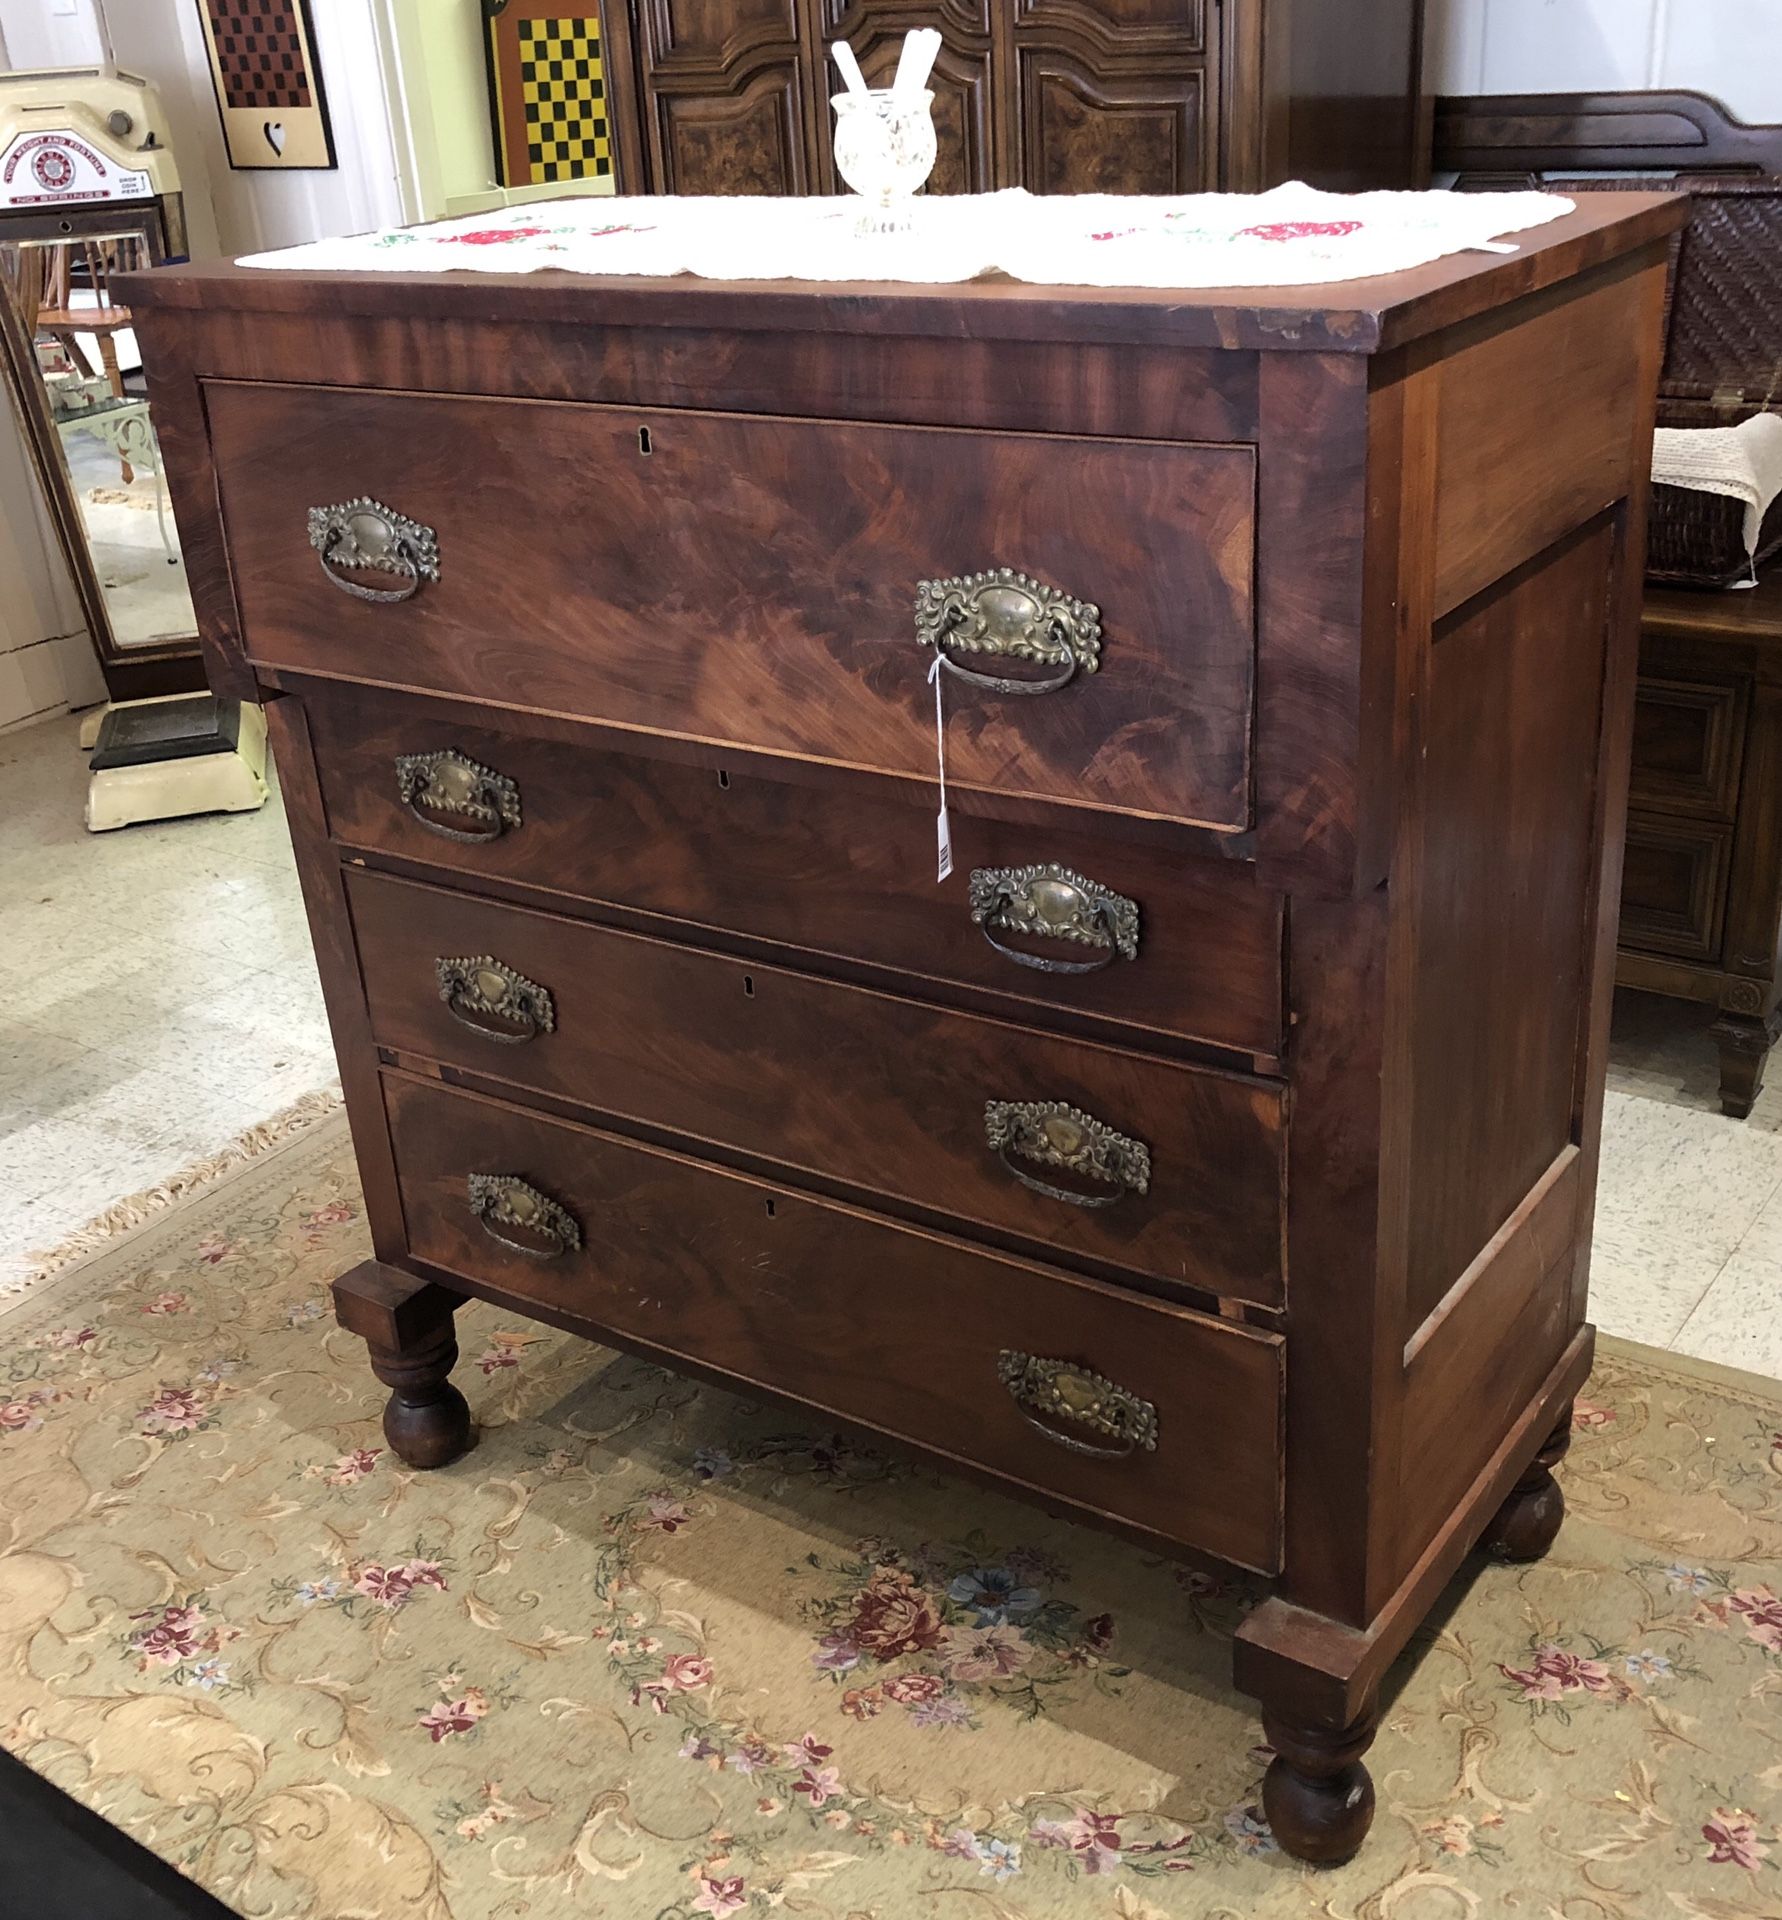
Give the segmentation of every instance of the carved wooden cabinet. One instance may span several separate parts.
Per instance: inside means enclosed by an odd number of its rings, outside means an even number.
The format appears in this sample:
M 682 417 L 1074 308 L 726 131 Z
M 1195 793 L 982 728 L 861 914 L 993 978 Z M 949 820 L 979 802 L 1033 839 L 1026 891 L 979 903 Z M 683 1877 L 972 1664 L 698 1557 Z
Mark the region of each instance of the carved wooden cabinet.
M 268 704 L 363 1176 L 376 1259 L 336 1284 L 339 1318 L 369 1340 L 394 1448 L 417 1467 L 447 1465 L 469 1442 L 451 1316 L 466 1295 L 790 1401 L 1174 1554 L 1246 1567 L 1269 1587 L 1238 1633 L 1237 1668 L 1276 1749 L 1265 1800 L 1282 1843 L 1310 1859 L 1352 1852 L 1372 1813 L 1364 1755 L 1381 1677 L 1474 1544 L 1538 1555 L 1560 1520 L 1553 1465 L 1592 1349 L 1584 1311 L 1632 709 L 1641 516 L 1671 198 L 1600 195 L 1504 257 L 1463 255 L 1393 279 L 1240 301 L 1215 293 L 780 285 L 182 269 L 131 283 L 215 681 Z M 935 654 L 945 703 L 954 870 L 936 883 Z
M 1619 978 L 1626 985 L 1686 998 L 1718 1009 L 1711 1031 L 1719 1049 L 1722 1108 L 1736 1119 L 1750 1115 L 1782 1015 L 1782 568 L 1770 568 L 1755 591 L 1694 591 L 1651 586 L 1645 598 L 1621 918 Z
M 836 191 L 828 99 L 841 85 L 827 48 L 847 38 L 872 85 L 888 85 L 908 29 L 937 24 L 945 37 L 933 83 L 939 154 L 930 190 L 953 193 L 1019 185 L 1036 192 L 1183 193 L 1216 189 L 1247 190 L 1298 176 L 1332 188 L 1417 185 L 1426 175 L 1428 130 L 1422 86 L 1421 0 L 938 0 L 605 0 L 604 17 L 621 188 L 624 192 L 798 194 Z

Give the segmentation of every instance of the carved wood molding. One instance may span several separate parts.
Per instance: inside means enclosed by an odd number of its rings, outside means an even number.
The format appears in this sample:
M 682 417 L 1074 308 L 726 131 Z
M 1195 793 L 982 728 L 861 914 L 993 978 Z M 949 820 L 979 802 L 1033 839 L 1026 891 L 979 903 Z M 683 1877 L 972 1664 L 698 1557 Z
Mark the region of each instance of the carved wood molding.
M 1017 45 L 1026 40 L 1043 40 L 1049 44 L 1073 45 L 1087 62 L 1142 61 L 1149 58 L 1204 54 L 1209 44 L 1204 0 L 1193 0 L 1169 10 L 1178 17 L 1147 26 L 1111 17 L 1108 8 L 1098 0 L 1015 0 L 1014 26 Z
M 784 0 L 783 18 L 743 20 L 716 43 L 685 40 L 676 32 L 676 0 L 640 0 L 637 11 L 651 65 L 655 72 L 689 76 L 703 73 L 742 78 L 771 58 L 784 58 L 796 50 L 800 33 L 796 0 Z
M 894 28 L 901 43 L 902 33 L 912 27 L 937 25 L 950 37 L 981 38 L 987 42 L 992 32 L 989 0 L 922 0 L 820 0 L 819 24 L 824 39 L 847 38 L 858 53 L 861 47 L 856 34 L 881 34 Z
M 1442 96 L 1435 104 L 1434 167 L 1463 173 L 1528 172 L 1575 169 L 1782 172 L 1782 126 L 1746 124 L 1708 95 L 1687 91 Z

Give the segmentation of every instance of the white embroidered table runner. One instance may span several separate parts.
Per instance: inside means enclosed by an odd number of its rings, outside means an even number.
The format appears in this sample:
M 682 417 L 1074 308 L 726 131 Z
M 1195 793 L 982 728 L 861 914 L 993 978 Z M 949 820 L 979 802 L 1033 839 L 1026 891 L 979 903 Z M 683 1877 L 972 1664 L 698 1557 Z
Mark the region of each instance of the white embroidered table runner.
M 595 275 L 667 276 L 686 273 L 712 279 L 955 283 L 996 271 L 1036 284 L 1193 289 L 1311 285 L 1399 272 L 1463 250 L 1517 251 L 1497 238 L 1547 223 L 1572 210 L 1572 201 L 1547 193 L 1374 192 L 1339 196 L 1291 182 L 1261 195 L 1148 196 L 1034 196 L 1019 188 L 979 195 L 917 197 L 907 234 L 862 236 L 854 228 L 861 202 L 856 197 L 578 197 L 246 256 L 239 264 L 272 269 L 525 272 L 545 268 Z

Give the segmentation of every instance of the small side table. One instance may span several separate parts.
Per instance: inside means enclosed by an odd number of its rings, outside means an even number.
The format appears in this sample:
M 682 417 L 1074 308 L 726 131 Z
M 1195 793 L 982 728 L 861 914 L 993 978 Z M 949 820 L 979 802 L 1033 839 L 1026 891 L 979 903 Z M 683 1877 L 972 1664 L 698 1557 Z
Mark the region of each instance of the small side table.
M 1737 1119 L 1749 1115 L 1780 1027 L 1782 929 L 1782 568 L 1771 567 L 1756 589 L 1716 591 L 1649 588 L 1645 597 L 1617 975 L 1621 984 L 1715 1006 L 1722 1109 Z
M 130 470 L 146 469 L 153 475 L 158 532 L 170 564 L 179 558 L 169 534 L 162 463 L 146 399 L 101 400 L 92 406 L 56 414 L 57 429 L 65 437 L 74 432 L 85 432 L 111 447 Z

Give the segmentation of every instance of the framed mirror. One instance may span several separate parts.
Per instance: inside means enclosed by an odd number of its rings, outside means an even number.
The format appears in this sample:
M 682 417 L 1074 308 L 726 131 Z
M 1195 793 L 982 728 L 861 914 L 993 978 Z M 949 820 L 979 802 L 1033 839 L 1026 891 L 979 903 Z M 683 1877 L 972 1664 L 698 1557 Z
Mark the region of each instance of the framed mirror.
M 101 206 L 0 220 L 0 366 L 113 700 L 202 689 L 196 622 L 151 411 L 135 349 L 129 310 L 111 293 L 114 278 L 162 258 L 160 222 L 153 207 Z

